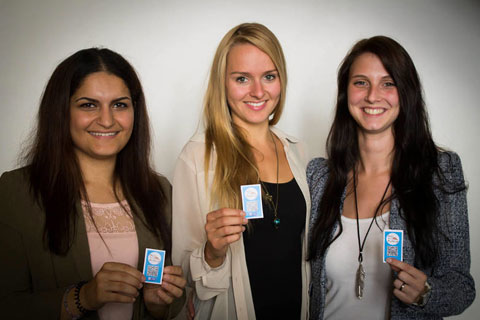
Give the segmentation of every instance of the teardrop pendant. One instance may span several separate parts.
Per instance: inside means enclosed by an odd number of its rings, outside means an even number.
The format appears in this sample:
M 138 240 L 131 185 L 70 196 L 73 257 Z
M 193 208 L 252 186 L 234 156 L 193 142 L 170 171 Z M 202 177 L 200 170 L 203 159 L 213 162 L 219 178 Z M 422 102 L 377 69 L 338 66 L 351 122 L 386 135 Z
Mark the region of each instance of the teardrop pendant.
M 361 300 L 363 297 L 363 291 L 364 287 L 365 275 L 366 275 L 361 262 L 360 261 L 356 274 L 356 294 L 357 298 Z
M 278 229 L 280 225 L 280 220 L 278 217 L 273 220 L 273 224 L 276 229 Z

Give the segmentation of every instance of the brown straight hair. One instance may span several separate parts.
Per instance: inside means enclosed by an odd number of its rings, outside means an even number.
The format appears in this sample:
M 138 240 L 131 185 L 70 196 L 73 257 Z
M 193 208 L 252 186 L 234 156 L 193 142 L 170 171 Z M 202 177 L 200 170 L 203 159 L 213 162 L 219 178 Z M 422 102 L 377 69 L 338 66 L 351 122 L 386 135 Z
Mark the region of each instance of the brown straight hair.
M 86 77 L 93 73 L 103 71 L 121 78 L 130 91 L 134 109 L 134 122 L 132 134 L 127 144 L 117 155 L 115 171 L 114 191 L 119 184 L 126 199 L 132 207 L 133 214 L 137 215 L 135 204 L 140 209 L 145 217 L 147 228 L 162 238 L 166 248 L 170 251 L 171 237 L 165 212 L 167 200 L 160 184 L 159 177 L 152 169 L 150 163 L 150 130 L 144 95 L 140 82 L 132 66 L 120 55 L 108 49 L 91 48 L 76 52 L 57 66 L 48 82 L 42 97 L 37 118 L 37 126 L 31 146 L 24 153 L 23 159 L 28 168 L 28 177 L 32 192 L 45 214 L 44 239 L 46 245 L 53 253 L 63 255 L 67 253 L 72 244 L 76 230 L 76 217 L 82 212 L 77 212 L 76 205 L 82 199 L 89 201 L 80 168 L 76 157 L 70 131 L 70 99 Z

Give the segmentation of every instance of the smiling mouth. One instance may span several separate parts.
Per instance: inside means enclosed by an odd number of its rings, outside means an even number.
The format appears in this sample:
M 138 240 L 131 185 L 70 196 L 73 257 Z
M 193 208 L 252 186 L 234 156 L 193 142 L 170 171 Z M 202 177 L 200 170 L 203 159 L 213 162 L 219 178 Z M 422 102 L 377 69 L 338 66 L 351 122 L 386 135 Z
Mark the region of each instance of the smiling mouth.
M 249 101 L 250 102 L 245 102 L 248 106 L 254 109 L 259 109 L 266 105 L 266 100 L 262 100 L 264 101 L 255 102 Z
M 376 115 L 384 113 L 387 110 L 383 108 L 372 108 L 366 107 L 361 109 L 366 113 L 370 115 Z
M 89 135 L 90 134 L 94 136 L 106 137 L 110 136 L 114 136 L 118 134 L 118 131 L 114 132 L 95 132 L 89 131 Z

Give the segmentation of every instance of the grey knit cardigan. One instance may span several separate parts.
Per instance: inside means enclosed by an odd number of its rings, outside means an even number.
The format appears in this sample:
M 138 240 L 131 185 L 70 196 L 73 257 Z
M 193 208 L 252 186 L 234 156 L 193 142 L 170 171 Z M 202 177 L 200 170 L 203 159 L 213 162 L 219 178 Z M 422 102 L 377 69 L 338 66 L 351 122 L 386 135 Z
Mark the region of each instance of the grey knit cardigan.
M 439 202 L 439 231 L 447 236 L 439 238 L 438 248 L 439 254 L 436 264 L 431 268 L 426 269 L 418 267 L 415 262 L 415 253 L 406 228 L 406 222 L 401 216 L 401 210 L 397 199 L 392 200 L 390 211 L 390 229 L 404 229 L 404 262 L 415 266 L 425 273 L 432 288 L 430 296 L 425 306 L 421 307 L 405 304 L 392 295 L 390 310 L 391 320 L 424 319 L 440 319 L 444 317 L 459 314 L 465 310 L 473 301 L 475 297 L 475 290 L 474 281 L 470 273 L 469 229 L 466 196 L 466 190 L 452 194 L 446 194 L 437 188 L 433 190 Z M 323 319 L 325 303 L 327 281 L 325 267 L 325 255 L 311 261 L 310 308 L 310 319 Z M 326 158 L 315 158 L 307 166 L 307 178 L 310 189 L 312 203 L 310 225 L 310 231 L 318 216 L 318 208 L 328 177 L 329 171 Z M 455 185 L 464 183 L 463 174 L 460 159 L 457 154 L 450 152 L 439 152 L 439 165 L 446 178 Z M 345 197 L 344 189 L 339 215 L 342 210 Z M 332 237 L 336 230 L 338 223 L 333 230 Z M 433 182 L 438 182 L 436 177 Z

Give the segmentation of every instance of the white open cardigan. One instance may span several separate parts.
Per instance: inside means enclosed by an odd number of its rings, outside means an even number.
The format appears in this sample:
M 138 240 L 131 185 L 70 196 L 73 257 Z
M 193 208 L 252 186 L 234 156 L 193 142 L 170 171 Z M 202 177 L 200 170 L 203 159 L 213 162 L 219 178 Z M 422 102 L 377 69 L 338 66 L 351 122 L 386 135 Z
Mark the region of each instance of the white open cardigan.
M 205 230 L 206 214 L 218 207 L 209 208 L 210 190 L 206 190 L 204 164 L 205 140 L 204 133 L 200 133 L 193 136 L 183 149 L 177 161 L 173 181 L 173 206 L 172 219 L 173 247 L 172 258 L 175 265 L 180 264 L 189 281 L 189 285 L 195 288 L 197 298 L 195 299 L 196 313 L 195 319 L 255 319 L 255 313 L 249 280 L 244 248 L 242 239 L 230 245 L 226 258 L 222 266 L 215 268 L 211 268 L 204 259 L 204 246 L 207 240 Z M 306 204 L 306 222 L 302 244 L 302 310 L 301 319 L 308 319 L 308 291 L 310 279 L 310 264 L 306 262 L 308 225 L 310 213 L 310 197 L 306 177 L 306 169 L 307 159 L 303 143 L 275 128 L 271 127 L 272 132 L 282 141 L 290 168 L 303 194 Z M 209 186 L 212 183 L 216 161 L 216 155 L 214 151 L 209 168 L 208 176 Z

